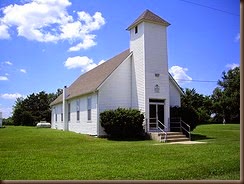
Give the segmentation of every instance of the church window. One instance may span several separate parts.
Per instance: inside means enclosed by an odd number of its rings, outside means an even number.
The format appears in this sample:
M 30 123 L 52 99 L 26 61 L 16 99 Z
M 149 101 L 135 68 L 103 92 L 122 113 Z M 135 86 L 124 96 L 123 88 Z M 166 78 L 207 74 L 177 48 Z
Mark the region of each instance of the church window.
M 90 122 L 91 118 L 91 111 L 92 107 L 90 106 L 92 106 L 92 102 L 91 99 L 92 101 L 91 97 L 88 97 L 87 102 L 87 118 Z
M 77 119 L 77 123 L 80 119 L 80 100 L 76 100 L 76 105 Z
M 135 34 L 139 33 L 138 32 L 138 28 L 139 27 L 135 26 Z
M 69 102 L 68 104 L 68 123 L 70 121 L 71 117 L 71 107 Z

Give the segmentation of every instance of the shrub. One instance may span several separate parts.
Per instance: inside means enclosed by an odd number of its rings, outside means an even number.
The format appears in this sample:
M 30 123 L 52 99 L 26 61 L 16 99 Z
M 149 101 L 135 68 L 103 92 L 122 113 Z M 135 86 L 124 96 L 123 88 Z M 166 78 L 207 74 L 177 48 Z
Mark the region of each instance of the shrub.
M 198 118 L 199 120 L 197 112 L 195 109 L 187 107 L 183 107 L 173 106 L 175 107 L 170 107 L 170 114 L 171 118 L 174 117 L 179 117 L 191 127 L 191 131 L 193 131 L 199 123 Z
M 141 135 L 144 135 L 143 125 L 144 115 L 140 113 L 140 111 L 135 109 L 131 109 L 119 108 L 115 110 L 108 110 L 101 113 L 100 114 L 100 121 L 101 125 L 110 138 L 139 138 L 143 136 Z
M 3 119 L 2 124 L 5 125 L 14 125 L 13 121 L 11 117 L 7 117 L 9 118 L 4 119 L 6 118 Z

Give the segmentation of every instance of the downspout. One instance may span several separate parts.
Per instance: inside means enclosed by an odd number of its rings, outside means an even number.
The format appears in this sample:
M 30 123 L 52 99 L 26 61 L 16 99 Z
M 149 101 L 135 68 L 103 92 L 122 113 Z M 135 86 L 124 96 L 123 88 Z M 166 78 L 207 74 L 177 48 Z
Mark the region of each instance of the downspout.
M 99 138 L 100 134 L 100 114 L 99 101 L 99 91 L 97 91 L 97 135 Z
M 64 86 L 63 91 L 63 114 L 64 128 L 63 127 L 64 131 L 67 131 L 68 129 L 68 123 L 67 125 L 68 121 L 67 123 L 66 107 L 66 88 L 68 87 Z

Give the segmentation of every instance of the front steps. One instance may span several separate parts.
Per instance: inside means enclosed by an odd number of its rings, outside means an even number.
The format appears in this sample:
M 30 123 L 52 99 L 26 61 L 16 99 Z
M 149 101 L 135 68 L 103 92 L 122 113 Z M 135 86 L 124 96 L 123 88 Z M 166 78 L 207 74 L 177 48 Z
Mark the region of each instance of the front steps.
M 164 138 L 165 134 L 162 132 L 149 132 L 150 138 L 159 142 L 164 142 L 168 143 L 170 142 L 174 142 L 189 141 L 190 139 L 185 136 L 182 132 L 167 132 L 167 136 L 165 141 Z

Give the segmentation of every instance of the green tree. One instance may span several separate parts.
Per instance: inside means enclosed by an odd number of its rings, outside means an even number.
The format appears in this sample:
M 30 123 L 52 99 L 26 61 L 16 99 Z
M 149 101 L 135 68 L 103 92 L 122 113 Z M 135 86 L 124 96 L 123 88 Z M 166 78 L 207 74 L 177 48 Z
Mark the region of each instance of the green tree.
M 3 125 L 14 125 L 13 122 L 12 117 L 7 117 L 9 118 L 3 118 Z
M 210 117 L 212 113 L 212 102 L 210 96 L 205 96 L 201 94 L 198 94 L 195 89 L 192 89 L 186 88 L 185 93 L 181 98 L 181 107 L 171 107 L 171 117 L 181 117 L 183 121 L 184 121 L 191 126 L 191 130 L 193 130 L 197 125 L 208 122 L 210 121 Z
M 63 92 L 62 91 L 61 89 L 58 89 L 56 93 L 51 93 L 47 94 L 46 92 L 42 91 L 38 93 L 37 94 L 33 93 L 29 95 L 25 98 L 17 98 L 17 99 L 13 108 L 13 114 L 12 118 L 14 125 L 20 125 L 35 126 L 37 122 L 42 121 L 42 120 L 50 122 L 51 120 L 51 110 L 49 105 L 54 99 L 58 97 L 58 95 Z
M 211 99 L 212 97 L 213 105 L 213 112 L 214 112 L 216 116 L 214 117 L 215 121 L 222 122 L 224 118 L 227 121 L 225 122 L 234 123 L 240 122 L 240 69 L 241 68 L 237 67 L 233 69 L 230 69 L 226 74 L 225 70 L 222 74 L 222 80 L 219 80 L 218 83 L 219 86 L 214 90 Z

